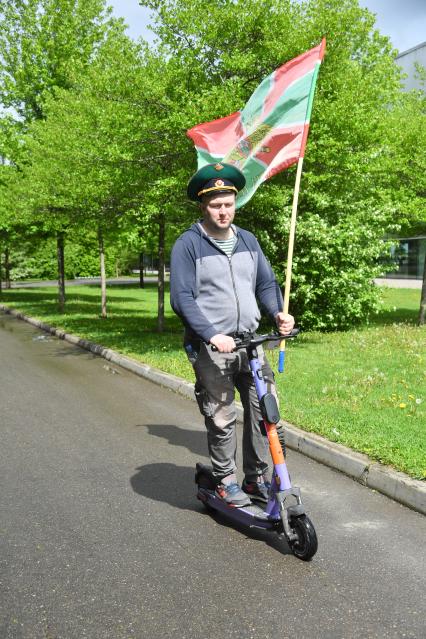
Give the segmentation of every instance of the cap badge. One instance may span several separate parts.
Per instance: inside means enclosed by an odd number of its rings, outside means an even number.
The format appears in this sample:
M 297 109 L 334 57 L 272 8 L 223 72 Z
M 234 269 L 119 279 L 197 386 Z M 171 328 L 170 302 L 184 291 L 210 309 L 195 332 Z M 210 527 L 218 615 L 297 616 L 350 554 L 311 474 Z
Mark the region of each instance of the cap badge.
M 218 171 L 222 170 L 224 168 L 222 164 L 219 163 L 215 165 L 214 168 Z
M 215 182 L 215 187 L 223 187 L 224 185 L 224 184 L 223 180 L 219 179 L 218 178 Z

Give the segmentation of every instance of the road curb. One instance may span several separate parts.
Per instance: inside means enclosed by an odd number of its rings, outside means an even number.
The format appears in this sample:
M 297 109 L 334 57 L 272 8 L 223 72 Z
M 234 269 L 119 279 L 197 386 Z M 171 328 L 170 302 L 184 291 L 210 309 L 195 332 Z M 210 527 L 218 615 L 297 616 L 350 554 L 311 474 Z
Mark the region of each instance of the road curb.
M 409 477 L 403 473 L 373 461 L 366 455 L 355 452 L 340 444 L 329 441 L 316 434 L 306 432 L 287 422 L 283 421 L 286 433 L 286 440 L 288 447 L 347 475 L 362 484 L 387 496 L 400 503 L 426 515 L 426 483 Z M 108 348 L 51 326 L 40 320 L 30 317 L 19 311 L 0 304 L 0 310 L 26 322 L 72 344 L 77 345 L 137 375 L 180 394 L 194 401 L 194 385 L 180 378 L 136 361 Z M 237 420 L 242 421 L 243 412 L 241 406 L 237 406 Z

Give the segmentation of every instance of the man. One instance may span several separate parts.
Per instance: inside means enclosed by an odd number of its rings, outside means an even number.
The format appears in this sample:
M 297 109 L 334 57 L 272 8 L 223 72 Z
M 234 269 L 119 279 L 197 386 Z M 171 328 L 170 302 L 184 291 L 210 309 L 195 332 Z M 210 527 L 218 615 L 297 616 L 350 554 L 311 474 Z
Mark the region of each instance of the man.
M 195 393 L 200 410 L 205 419 L 209 452 L 217 485 L 216 494 L 231 506 L 239 507 L 251 504 L 250 496 L 256 500 L 266 502 L 269 485 L 268 476 L 269 448 L 247 355 L 244 350 L 235 351 L 235 338 L 238 334 L 255 332 L 261 316 L 257 300 L 275 322 L 280 333 L 285 334 L 291 331 L 294 325 L 293 316 L 282 313 L 282 296 L 273 272 L 253 234 L 234 225 L 236 195 L 245 185 L 244 175 L 234 166 L 223 163 L 205 165 L 190 180 L 187 191 L 190 199 L 200 203 L 202 218 L 179 237 L 172 250 L 171 263 L 171 306 L 185 324 L 184 346 L 196 376 Z M 243 447 L 243 469 L 245 477 L 241 488 L 237 482 L 236 469 L 236 416 L 234 400 L 236 387 L 239 391 L 244 410 Z M 260 346 L 258 352 L 264 375 L 270 391 L 275 393 L 273 374 Z

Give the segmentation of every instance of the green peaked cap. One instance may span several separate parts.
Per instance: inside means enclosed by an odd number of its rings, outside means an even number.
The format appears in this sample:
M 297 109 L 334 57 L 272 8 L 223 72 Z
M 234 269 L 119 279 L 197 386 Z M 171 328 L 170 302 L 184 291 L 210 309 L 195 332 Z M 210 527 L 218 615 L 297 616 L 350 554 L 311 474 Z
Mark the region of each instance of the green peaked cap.
M 202 191 L 213 194 L 216 192 L 237 192 L 244 188 L 246 180 L 242 172 L 236 166 L 219 162 L 212 164 L 208 164 L 199 169 L 191 178 L 187 187 L 187 193 L 189 198 L 194 201 L 200 201 L 203 194 Z

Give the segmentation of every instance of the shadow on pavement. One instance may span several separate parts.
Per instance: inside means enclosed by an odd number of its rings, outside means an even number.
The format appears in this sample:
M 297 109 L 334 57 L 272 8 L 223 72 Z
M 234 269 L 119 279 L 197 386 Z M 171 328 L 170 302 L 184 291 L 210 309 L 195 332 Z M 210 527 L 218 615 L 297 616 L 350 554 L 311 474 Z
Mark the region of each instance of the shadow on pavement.
M 168 443 L 174 446 L 186 448 L 187 450 L 204 457 L 208 455 L 207 442 L 207 436 L 205 431 L 198 431 L 181 428 L 175 425 L 155 424 L 141 424 L 136 427 L 147 429 L 149 434 L 163 439 Z
M 134 492 L 156 501 L 163 502 L 180 509 L 194 511 L 199 511 L 198 503 L 195 496 L 195 468 L 178 466 L 172 463 L 153 463 L 138 467 L 135 474 L 130 479 L 130 483 Z
M 179 509 L 196 512 L 212 518 L 212 525 L 216 524 L 238 531 L 248 539 L 262 542 L 284 555 L 292 554 L 284 538 L 279 536 L 275 533 L 261 530 L 252 529 L 234 522 L 222 514 L 214 512 L 207 512 L 202 504 L 196 499 L 195 468 L 178 466 L 172 463 L 154 463 L 138 467 L 135 474 L 130 478 L 130 483 L 134 492 L 150 499 L 168 504 Z

